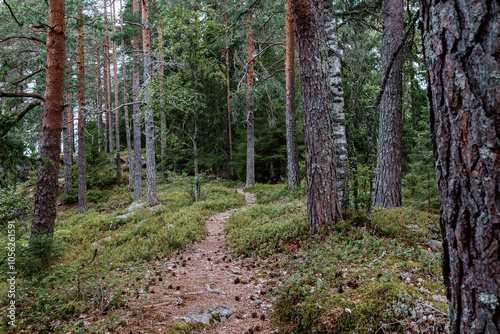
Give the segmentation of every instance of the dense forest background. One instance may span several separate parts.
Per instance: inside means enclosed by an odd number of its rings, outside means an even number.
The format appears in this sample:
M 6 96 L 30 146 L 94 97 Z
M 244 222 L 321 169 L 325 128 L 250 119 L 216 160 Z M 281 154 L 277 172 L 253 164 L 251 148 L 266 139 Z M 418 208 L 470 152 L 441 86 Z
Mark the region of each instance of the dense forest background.
M 199 170 L 202 174 L 241 180 L 245 180 L 247 148 L 246 133 L 247 95 L 252 94 L 255 118 L 255 178 L 257 182 L 271 183 L 286 182 L 287 172 L 285 102 L 285 2 L 258 2 L 251 4 L 251 19 L 247 22 L 242 14 L 248 8 L 242 4 L 206 3 L 199 6 L 191 3 L 154 1 L 150 6 L 150 29 L 155 78 L 146 88 L 142 83 L 141 97 L 153 96 L 151 105 L 155 116 L 155 144 L 159 173 L 173 172 L 194 175 L 192 138 L 197 120 L 197 150 Z M 107 110 L 118 108 L 119 149 L 124 165 L 128 163 L 127 136 L 134 146 L 134 126 L 127 132 L 126 122 L 132 123 L 132 116 L 125 117 L 123 104 L 132 110 L 132 35 L 141 28 L 132 23 L 141 21 L 132 13 L 132 1 L 126 1 L 121 8 L 116 1 L 116 13 L 105 22 L 103 2 L 84 2 L 85 66 L 85 109 L 87 141 L 87 160 L 91 161 L 89 175 L 103 168 L 96 161 L 102 154 L 105 140 L 109 141 L 99 121 Z M 347 145 L 351 178 L 349 182 L 351 201 L 354 205 L 368 206 L 370 201 L 369 154 L 370 141 L 376 141 L 377 134 L 370 134 L 369 124 L 372 110 L 380 87 L 382 22 L 381 3 L 338 2 L 334 6 L 337 17 L 339 48 L 342 64 Z M 406 202 L 437 211 L 438 203 L 433 168 L 425 90 L 426 80 L 419 30 L 414 25 L 403 49 L 403 117 L 401 158 Z M 6 6 L 2 6 L 2 37 L 24 36 L 2 41 L 2 91 L 43 93 L 45 89 L 45 51 L 42 43 L 34 38 L 43 39 L 43 28 L 36 28 L 43 20 L 43 8 L 44 4 L 11 4 L 15 13 L 24 13 L 17 24 Z M 32 168 L 41 135 L 41 107 L 37 106 L 28 112 L 1 141 L 5 148 L 2 158 L 2 187 L 9 187 L 18 178 L 35 172 Z M 65 86 L 65 102 L 68 115 L 65 122 L 72 152 L 79 151 L 76 136 L 78 107 L 77 44 L 77 3 L 67 2 L 67 60 Z M 301 178 L 305 177 L 305 160 L 300 91 L 300 80 L 296 80 L 297 125 Z M 245 40 L 249 24 L 252 30 L 254 87 L 249 93 L 245 78 L 248 65 Z M 13 117 L 29 104 L 29 100 L 3 98 L 2 113 L 4 118 Z M 417 3 L 408 1 L 403 17 L 407 25 L 416 14 Z M 76 201 L 77 174 L 72 179 L 73 184 L 64 201 Z M 105 85 L 106 66 L 110 67 L 110 92 Z M 106 26 L 109 31 L 109 52 L 104 37 Z M 89 191 L 97 196 L 95 185 L 89 182 Z M 145 148 L 145 135 L 142 133 L 141 147 Z M 135 69 L 142 73 L 142 60 Z M 163 35 L 160 41 L 158 27 L 162 27 Z M 378 129 L 378 119 L 376 115 L 374 129 Z M 228 121 L 231 127 L 231 141 L 229 137 Z M 113 87 L 116 77 L 118 88 Z M 107 106 L 108 93 L 111 105 Z M 110 178 L 114 172 L 107 170 Z

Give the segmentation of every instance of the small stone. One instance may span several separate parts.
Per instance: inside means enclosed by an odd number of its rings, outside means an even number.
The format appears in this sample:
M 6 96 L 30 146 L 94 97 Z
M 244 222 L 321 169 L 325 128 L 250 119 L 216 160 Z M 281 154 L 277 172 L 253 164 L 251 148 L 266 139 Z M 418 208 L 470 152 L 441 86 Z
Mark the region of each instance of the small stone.
M 252 312 L 251 317 L 253 318 L 257 318 L 257 313 L 256 312 Z
M 235 296 L 235 300 L 238 301 L 240 301 L 240 297 L 239 296 Z
M 236 284 L 240 283 L 240 280 L 238 276 L 234 281 L 234 284 Z

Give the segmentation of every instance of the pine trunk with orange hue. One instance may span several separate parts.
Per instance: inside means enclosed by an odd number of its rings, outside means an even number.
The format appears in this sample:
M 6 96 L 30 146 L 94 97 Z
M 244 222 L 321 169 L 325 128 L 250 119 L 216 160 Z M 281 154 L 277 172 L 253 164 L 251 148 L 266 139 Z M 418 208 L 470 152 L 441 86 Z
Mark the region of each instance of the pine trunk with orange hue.
M 301 89 L 303 104 L 306 162 L 307 196 L 307 209 L 308 223 L 312 233 L 316 233 L 322 228 L 336 224 L 342 218 L 337 194 L 332 114 L 328 77 L 327 49 L 324 22 L 324 0 L 292 0 L 292 10 L 297 37 L 298 52 L 300 65 Z
M 77 71 L 78 81 L 78 102 L 79 106 L 78 111 L 78 213 L 83 215 L 87 210 L 87 198 L 86 175 L 86 150 L 85 141 L 86 137 L 85 128 L 85 76 L 84 51 L 84 33 L 83 10 L 83 5 L 79 10 L 77 15 L 78 29 Z
M 139 70 L 138 72 L 139 62 L 139 57 L 140 53 L 139 48 L 139 38 L 137 30 L 133 36 L 133 61 L 132 65 L 133 77 L 133 112 L 134 134 L 134 165 L 133 169 L 134 175 L 134 200 L 139 200 L 142 196 L 142 169 L 141 146 L 141 121 L 140 104 L 138 101 L 140 87 Z M 133 0 L 133 11 L 134 17 L 138 19 L 139 13 L 139 0 Z
M 118 73 L 117 48 L 116 39 L 113 42 L 113 66 L 114 80 L 115 102 L 115 120 L 116 154 L 116 159 L 117 175 L 118 179 L 121 179 L 122 173 L 120 151 L 120 147 L 119 124 L 119 108 L 118 110 L 119 102 L 119 96 Z M 111 9 L 111 15 L 113 19 L 113 36 L 116 36 L 116 26 L 115 7 L 113 2 Z
M 255 185 L 255 154 L 254 121 L 253 79 L 254 74 L 253 69 L 253 48 L 252 25 L 251 27 L 252 19 L 252 14 L 246 14 L 246 44 L 247 66 L 246 78 L 247 80 L 247 154 L 246 177 L 246 188 Z
M 299 185 L 300 181 L 300 174 L 296 128 L 296 117 L 295 100 L 296 96 L 295 87 L 295 44 L 293 20 L 291 10 L 291 0 L 286 0 L 286 57 L 285 61 L 286 83 L 286 129 L 287 151 L 287 166 L 288 186 L 289 190 L 293 191 L 295 187 Z
M 157 201 L 156 178 L 156 170 L 154 132 L 154 117 L 152 107 L 152 97 L 147 97 L 146 103 L 147 105 L 145 113 L 146 154 L 146 164 L 147 184 L 146 203 L 149 205 L 154 205 Z M 143 43 L 144 65 L 144 86 L 146 87 L 151 84 L 153 72 L 153 64 L 151 60 L 150 41 L 150 29 L 148 7 L 148 0 L 142 0 L 142 23 Z
M 34 198 L 34 215 L 31 230 L 31 239 L 45 236 L 53 237 L 56 213 L 56 203 L 58 191 L 58 180 L 59 162 L 61 147 L 61 138 L 63 107 L 65 66 L 66 57 L 65 52 L 65 0 L 48 0 L 48 26 L 53 28 L 47 29 L 47 42 L 46 89 L 43 106 L 42 135 L 40 146 L 40 160 L 36 194 Z
M 123 92 L 124 114 L 125 126 L 128 157 L 129 173 L 129 190 L 132 191 L 133 187 L 133 165 L 134 167 L 131 149 L 131 143 L 130 128 L 128 108 L 127 101 L 128 103 L 127 95 L 128 91 L 127 86 L 126 63 L 125 50 L 125 45 L 123 37 L 121 41 L 122 51 L 122 60 L 123 82 Z M 123 8 L 121 0 L 120 1 L 120 8 Z M 123 33 L 123 25 L 121 28 L 122 35 Z

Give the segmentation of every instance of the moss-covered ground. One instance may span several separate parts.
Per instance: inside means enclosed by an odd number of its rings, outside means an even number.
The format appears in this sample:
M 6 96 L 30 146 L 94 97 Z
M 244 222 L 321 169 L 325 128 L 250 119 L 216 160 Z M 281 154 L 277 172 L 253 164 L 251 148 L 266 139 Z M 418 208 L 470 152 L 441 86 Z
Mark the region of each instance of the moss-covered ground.
M 233 184 L 215 181 L 203 183 L 201 201 L 194 203 L 192 195 L 192 182 L 188 178 L 174 177 L 169 183 L 158 184 L 158 204 L 152 207 L 140 206 L 133 210 L 128 209 L 133 202 L 133 196 L 125 182 L 106 188 L 107 197 L 96 204 L 90 204 L 90 209 L 87 213 L 79 215 L 74 207 L 57 215 L 56 226 L 53 242 L 40 244 L 50 254 L 42 260 L 35 257 L 28 246 L 29 238 L 28 228 L 18 221 L 16 232 L 16 328 L 9 327 L 6 313 L 10 300 L 7 294 L 2 293 L 0 297 L 0 332 L 18 333 L 22 331 L 43 333 L 62 332 L 70 328 L 75 333 L 83 333 L 89 330 L 79 326 L 94 316 L 105 314 L 114 308 L 125 306 L 122 297 L 142 288 L 143 272 L 150 262 L 171 256 L 189 244 L 205 236 L 205 219 L 217 212 L 244 205 L 244 197 L 228 186 Z M 0 255 L 0 291 L 7 291 L 7 264 L 6 251 Z M 110 323 L 98 328 L 92 328 L 92 333 L 105 333 L 113 330 L 119 323 Z M 0 246 L 3 250 L 7 245 L 7 230 L 2 229 L 0 237 Z
M 257 258 L 268 266 L 262 279 L 267 281 L 268 291 L 274 295 L 276 304 L 273 322 L 282 333 L 436 333 L 445 331 L 447 323 L 447 305 L 441 272 L 438 215 L 406 207 L 390 210 L 377 209 L 370 213 L 359 211 L 343 212 L 344 221 L 313 236 L 308 231 L 304 189 L 298 189 L 290 194 L 283 185 L 258 185 L 248 189 L 257 195 L 257 204 L 247 210 L 235 213 L 227 224 L 228 238 L 231 245 L 241 256 Z

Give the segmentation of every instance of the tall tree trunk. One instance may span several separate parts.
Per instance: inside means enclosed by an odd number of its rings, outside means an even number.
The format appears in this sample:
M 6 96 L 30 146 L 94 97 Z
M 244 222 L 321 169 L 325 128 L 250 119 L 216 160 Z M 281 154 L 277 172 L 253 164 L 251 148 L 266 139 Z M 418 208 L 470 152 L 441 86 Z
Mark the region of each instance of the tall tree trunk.
M 146 202 L 149 205 L 154 205 L 157 201 L 156 178 L 156 170 L 154 134 L 155 129 L 154 118 L 152 107 L 152 98 L 149 94 L 146 100 L 147 107 L 145 113 L 146 154 L 147 191 Z M 148 0 L 142 0 L 142 22 L 144 65 L 144 86 L 146 87 L 151 83 L 153 72 L 153 64 L 151 60 L 150 43 L 150 31 L 148 7 Z
M 227 96 L 227 107 L 228 127 L 229 149 L 229 157 L 231 162 L 233 157 L 232 153 L 233 149 L 232 136 L 232 126 L 231 107 L 230 103 L 231 101 L 230 92 L 231 94 L 230 83 L 229 56 L 229 47 L 228 24 L 228 9 L 226 8 L 224 13 L 225 31 L 225 58 L 226 74 Z M 234 168 L 230 163 L 230 173 L 232 178 L 234 178 Z M 227 0 L 224 0 L 224 5 L 227 5 Z
M 500 333 L 500 254 L 499 250 L 500 236 L 500 141 L 500 84 L 499 77 L 500 69 L 499 54 L 500 46 L 498 24 L 500 20 L 500 4 L 496 1 L 481 0 L 473 1 L 451 1 L 421 0 L 423 23 L 422 37 L 429 85 L 428 92 L 430 112 L 430 122 L 436 167 L 436 175 L 441 202 L 440 224 L 443 237 L 443 274 L 450 306 L 451 333 Z
M 334 152 L 333 124 L 328 81 L 328 67 L 325 41 L 324 18 L 324 0 L 292 0 L 292 10 L 297 37 L 298 52 L 299 56 L 301 81 L 301 89 L 303 105 L 306 159 L 307 189 L 307 201 L 308 223 L 313 234 L 321 228 L 332 225 L 341 219 L 341 213 L 337 194 Z
M 104 137 L 104 128 L 102 120 L 102 106 L 101 91 L 102 87 L 101 76 L 101 69 L 99 48 L 97 48 L 97 77 L 98 81 L 97 86 L 97 95 L 98 117 L 98 123 L 97 121 L 98 129 L 98 151 L 100 152 L 104 150 L 103 143 L 105 142 Z
M 115 116 L 115 129 L 116 145 L 116 157 L 117 177 L 120 181 L 122 174 L 121 162 L 120 151 L 120 147 L 119 124 L 119 96 L 118 73 L 117 48 L 116 40 L 113 40 L 113 66 L 114 80 L 115 102 L 115 109 L 116 107 Z M 111 14 L 113 21 L 113 36 L 116 36 L 116 23 L 115 6 L 113 1 L 111 9 Z
M 288 186 L 289 190 L 293 191 L 295 187 L 300 184 L 300 174 L 296 126 L 296 117 L 295 100 L 296 96 L 295 87 L 295 43 L 293 19 L 291 11 L 291 0 L 286 0 L 286 58 L 285 62 L 286 80 L 286 129 L 287 151 L 287 166 Z
M 129 173 L 129 190 L 132 191 L 133 189 L 133 181 L 134 181 L 133 177 L 134 165 L 132 156 L 131 145 L 130 124 L 129 119 L 128 108 L 127 101 L 128 103 L 127 94 L 128 93 L 127 86 L 126 64 L 125 49 L 125 44 L 122 36 L 121 44 L 122 50 L 122 60 L 123 82 L 123 92 L 124 114 L 125 126 L 128 157 Z M 120 0 L 120 8 L 123 8 L 122 0 Z M 123 34 L 123 24 L 120 29 L 123 36 Z M 122 22 L 123 20 L 123 9 L 122 11 Z
M 140 87 L 139 70 L 138 71 L 139 63 L 139 43 L 138 32 L 136 31 L 133 36 L 133 102 L 134 100 L 133 109 L 134 137 L 134 200 L 139 200 L 142 196 L 142 169 L 141 146 L 141 119 L 140 104 L 138 100 Z M 138 18 L 139 14 L 139 0 L 133 0 L 133 13 L 135 18 Z
M 73 122 L 73 117 L 71 107 L 69 105 L 71 102 L 69 98 L 69 94 L 66 94 L 66 101 L 68 105 L 64 110 L 63 119 L 63 140 L 64 170 L 64 195 L 68 195 L 72 188 L 72 172 L 73 156 L 73 152 L 71 148 L 70 131 L 70 122 Z
M 255 185 L 255 166 L 254 123 L 253 89 L 253 49 L 252 26 L 251 27 L 252 20 L 252 16 L 249 12 L 246 16 L 246 43 L 247 65 L 246 80 L 247 78 L 247 153 L 246 176 L 246 188 Z
M 164 183 L 167 178 L 167 159 L 166 136 L 166 114 L 163 110 L 161 113 L 161 134 L 160 132 L 161 138 L 161 178 Z M 157 25 L 158 36 L 159 42 L 159 49 L 160 57 L 161 61 L 163 61 L 163 37 L 161 25 L 159 22 Z M 161 79 L 160 94 L 160 99 L 163 100 L 163 91 L 164 87 L 163 83 L 164 73 L 164 67 L 163 62 L 160 63 L 159 70 L 159 74 Z
M 382 44 L 382 77 L 389 76 L 380 105 L 380 113 L 377 149 L 377 164 L 374 188 L 374 206 L 381 206 L 387 208 L 401 207 L 402 199 L 402 184 L 401 165 L 402 143 L 402 53 L 398 55 L 389 73 L 388 68 L 392 55 L 400 43 L 403 37 L 403 0 L 384 0 L 384 30 Z
M 328 0 L 325 6 L 325 24 L 326 42 L 328 49 L 329 77 L 329 83 L 331 98 L 333 126 L 333 133 L 335 145 L 335 163 L 337 179 L 337 191 L 340 204 L 342 208 L 349 208 L 349 167 L 347 141 L 345 127 L 344 93 L 342 85 L 340 50 L 338 45 L 338 41 L 336 19 L 333 14 L 332 1 Z
M 78 84 L 79 88 L 78 93 L 78 102 L 79 106 L 78 111 L 78 213 L 81 214 L 87 212 L 87 197 L 86 174 L 86 154 L 85 136 L 86 138 L 85 129 L 85 74 L 84 51 L 84 33 L 83 10 L 83 5 L 81 5 L 77 14 L 78 28 L 77 72 L 78 76 Z
M 44 235 L 53 236 L 56 213 L 56 202 L 58 191 L 58 181 L 59 159 L 61 148 L 61 137 L 63 106 L 65 63 L 65 0 L 49 0 L 48 21 L 48 26 L 53 28 L 47 29 L 47 41 L 46 46 L 47 50 L 46 85 L 45 99 L 43 104 L 44 112 L 42 123 L 42 135 L 40 147 L 40 154 L 41 158 L 37 182 L 37 189 L 34 200 L 34 216 L 31 231 L 31 239 Z
M 112 92 L 111 91 L 111 70 L 109 50 L 109 42 L 108 25 L 107 4 L 107 0 L 104 0 L 104 5 L 105 27 L 105 40 L 106 76 L 105 80 L 106 84 L 107 98 L 107 116 L 108 124 L 107 122 L 109 152 L 112 154 L 114 150 L 114 142 L 112 118 L 111 109 L 112 109 L 111 96 Z M 111 156 L 111 161 L 113 160 L 112 155 Z
M 71 116 L 71 120 L 68 124 L 69 130 L 69 135 L 70 147 L 72 155 L 72 158 L 75 151 L 75 136 L 74 121 L 74 117 L 72 111 L 72 109 L 69 116 Z M 74 101 L 74 94 L 75 93 L 71 92 L 69 94 L 70 101 Z

